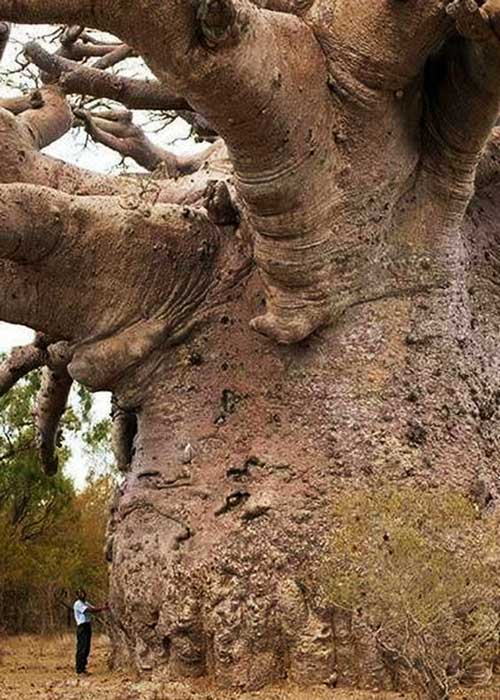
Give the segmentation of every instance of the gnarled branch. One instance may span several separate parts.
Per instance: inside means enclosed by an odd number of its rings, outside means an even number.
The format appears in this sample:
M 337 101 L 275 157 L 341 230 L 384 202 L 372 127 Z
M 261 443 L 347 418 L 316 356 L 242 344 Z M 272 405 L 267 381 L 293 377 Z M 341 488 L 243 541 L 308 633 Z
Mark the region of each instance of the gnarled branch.
M 133 124 L 131 112 L 120 110 L 109 110 L 105 112 L 97 112 L 91 113 L 85 110 L 77 110 L 74 115 L 79 117 L 83 122 L 87 131 L 94 140 L 112 149 L 124 157 L 129 157 L 133 159 L 141 166 L 150 171 L 154 171 L 160 164 L 165 164 L 166 171 L 171 178 L 179 174 L 176 165 L 175 155 L 159 147 L 150 140 L 141 128 Z
M 65 368 L 53 369 L 46 367 L 43 372 L 41 388 L 37 397 L 34 411 L 35 423 L 38 435 L 37 442 L 44 471 L 49 475 L 54 475 L 58 470 L 58 459 L 56 453 L 60 421 L 65 411 L 69 394 L 72 384 L 72 380 Z
M 38 335 L 33 343 L 26 346 L 15 348 L 0 365 L 0 396 L 4 395 L 21 379 L 32 371 L 46 364 L 48 357 L 47 348 L 48 340 L 42 335 Z
M 62 51 L 58 54 L 72 60 L 77 61 L 90 58 L 97 58 L 97 65 L 103 60 L 103 65 L 95 66 L 101 68 L 110 67 L 119 61 L 128 57 L 134 52 L 131 48 L 123 44 L 118 43 L 110 44 L 98 42 L 94 43 L 90 43 L 82 41 L 74 41 L 65 44 Z M 109 57 L 113 54 L 117 55 L 113 57 L 109 63 Z
M 95 141 L 104 145 L 119 153 L 124 157 L 130 157 L 143 167 L 150 171 L 154 171 L 160 166 L 164 166 L 167 175 L 174 178 L 196 172 L 218 149 L 218 145 L 210 146 L 199 154 L 184 156 L 178 156 L 166 149 L 159 147 L 150 140 L 141 128 L 133 124 L 131 112 L 121 110 L 110 110 L 92 113 L 85 110 L 76 110 L 75 115 L 82 119 L 88 132 Z
M 2 320 L 38 327 L 54 337 L 65 338 L 74 345 L 68 370 L 73 378 L 96 389 L 110 388 L 129 369 L 145 359 L 155 350 L 185 331 L 201 311 L 205 299 L 220 282 L 216 271 L 222 244 L 222 234 L 204 210 L 163 204 L 153 206 L 112 197 L 104 201 L 99 198 L 71 197 L 55 190 L 24 185 L 2 185 L 0 211 L 5 223 L 0 224 L 0 242 L 6 244 L 0 251 L 0 258 L 22 262 L 10 266 L 0 259 L 0 311 Z M 120 300 L 109 305 L 109 278 L 121 289 Z M 85 302 L 77 305 L 67 291 L 68 285 L 77 286 Z M 42 249 L 43 231 L 50 231 L 56 240 L 49 240 L 54 248 Z M 224 246 L 238 246 L 238 240 L 224 235 Z M 148 285 L 147 312 L 144 316 L 144 283 Z M 55 215 L 58 223 L 55 233 L 52 219 Z M 13 294 L 7 288 L 13 284 Z
M 100 196 L 130 196 L 145 202 L 149 201 L 193 204 L 201 200 L 209 179 L 224 179 L 228 177 L 227 154 L 220 144 L 210 154 L 210 168 L 196 173 L 192 177 L 180 178 L 176 181 L 164 178 L 162 174 L 148 181 L 141 177 L 124 177 L 98 174 L 40 153 L 36 150 L 32 134 L 27 128 L 25 123 L 7 111 L 0 109 L 0 183 L 27 183 L 52 187 L 62 192 L 83 196 L 93 195 Z M 0 224 L 0 247 L 6 251 L 6 233 L 2 233 Z M 9 214 L 0 212 L 0 218 Z M 16 236 L 15 230 L 11 235 Z
M 25 54 L 39 69 L 58 80 L 61 88 L 68 94 L 90 95 L 97 98 L 107 98 L 121 102 L 124 106 L 130 109 L 153 110 L 191 110 L 190 106 L 185 99 L 174 94 L 157 81 L 148 81 L 124 77 L 107 73 L 95 67 L 82 66 L 76 62 L 56 54 L 51 54 L 33 41 L 25 46 Z
M 104 56 L 94 62 L 92 67 L 95 69 L 105 70 L 114 66 L 120 62 L 134 55 L 134 50 L 126 44 L 122 44 L 116 47 L 115 47 Z

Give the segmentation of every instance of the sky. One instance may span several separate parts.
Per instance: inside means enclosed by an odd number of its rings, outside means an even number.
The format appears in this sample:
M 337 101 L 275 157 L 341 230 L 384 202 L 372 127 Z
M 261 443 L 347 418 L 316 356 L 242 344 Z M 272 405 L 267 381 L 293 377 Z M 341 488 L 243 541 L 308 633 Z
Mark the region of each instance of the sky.
M 100 145 L 88 143 L 85 135 L 80 131 L 72 131 L 46 150 L 51 155 L 88 169 L 107 172 L 117 169 L 120 164 L 121 156 Z M 145 129 L 152 140 L 178 154 L 189 153 L 205 148 L 204 144 L 196 144 L 189 136 L 189 127 L 182 119 L 177 119 L 167 128 L 157 133 L 146 112 L 136 112 L 133 119 Z M 11 42 L 2 62 L 2 67 L 13 67 L 22 43 L 49 33 L 50 27 L 40 25 L 36 27 L 14 26 L 11 36 Z M 85 479 L 90 467 L 81 440 L 68 440 L 73 452 L 73 456 L 66 471 L 73 478 L 77 488 L 83 488 Z M 33 331 L 21 326 L 16 326 L 0 322 L 0 352 L 7 352 L 16 346 L 28 343 L 33 339 Z M 94 415 L 96 419 L 108 417 L 110 409 L 110 395 L 106 393 L 94 394 Z M 0 79 L 0 94 L 6 96 L 20 93 L 15 84 L 8 85 Z M 147 70 L 136 63 L 129 63 L 128 71 L 136 77 L 144 76 Z M 127 166 L 136 171 L 142 170 L 134 163 L 127 158 Z M 44 43 L 47 49 L 54 51 L 54 47 Z

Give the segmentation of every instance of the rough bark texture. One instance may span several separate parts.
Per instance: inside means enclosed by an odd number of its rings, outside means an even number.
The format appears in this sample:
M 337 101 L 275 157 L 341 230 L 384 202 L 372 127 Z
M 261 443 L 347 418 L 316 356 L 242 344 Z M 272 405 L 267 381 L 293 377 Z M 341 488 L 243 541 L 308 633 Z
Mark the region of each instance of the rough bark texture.
M 0 19 L 78 23 L 112 31 L 148 61 L 165 92 L 186 101 L 224 139 L 199 160 L 173 169 L 169 154 L 152 149 L 129 121 L 89 116 L 90 131 L 99 140 L 163 172 L 156 178 L 113 178 L 87 173 L 48 158 L 38 150 L 69 127 L 64 97 L 52 86 L 42 108 L 0 113 L 1 192 L 0 213 L 0 311 L 3 321 L 22 322 L 67 343 L 69 376 L 93 388 L 115 392 L 115 446 L 121 467 L 129 470 L 114 503 L 109 531 L 115 660 L 171 676 L 210 676 L 220 686 L 257 687 L 286 676 L 300 683 L 335 683 L 379 688 L 390 684 L 390 675 L 360 612 L 354 618 L 333 610 L 319 596 L 316 575 L 331 527 L 331 507 L 346 489 L 389 482 L 468 489 L 481 478 L 498 495 L 499 316 L 498 147 L 495 130 L 500 98 L 499 2 L 419 0 L 360 3 L 354 0 L 253 4 L 243 0 L 137 1 L 0 0 Z M 62 88 L 86 91 L 93 79 L 66 64 Z

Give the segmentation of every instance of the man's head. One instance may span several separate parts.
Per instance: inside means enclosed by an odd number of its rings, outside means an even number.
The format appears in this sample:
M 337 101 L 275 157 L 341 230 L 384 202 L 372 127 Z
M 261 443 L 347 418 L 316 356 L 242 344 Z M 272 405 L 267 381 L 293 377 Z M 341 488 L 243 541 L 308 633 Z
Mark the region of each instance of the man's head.
M 76 596 L 78 600 L 80 600 L 84 601 L 86 597 L 86 591 L 82 588 L 80 588 L 76 590 Z

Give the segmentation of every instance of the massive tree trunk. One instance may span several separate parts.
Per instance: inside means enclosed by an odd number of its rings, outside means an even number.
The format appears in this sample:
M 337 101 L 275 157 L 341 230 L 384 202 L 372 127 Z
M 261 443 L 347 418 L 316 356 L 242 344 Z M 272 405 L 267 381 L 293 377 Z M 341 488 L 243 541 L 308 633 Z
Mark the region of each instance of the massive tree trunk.
M 116 502 L 111 537 L 113 604 L 119 624 L 117 651 L 128 653 L 142 669 L 164 667 L 175 675 L 211 675 L 220 685 L 257 686 L 287 675 L 300 683 L 344 682 L 363 687 L 381 687 L 389 681 L 374 644 L 365 644 L 362 624 L 335 613 L 320 601 L 316 577 L 333 523 L 332 507 L 347 489 L 384 483 L 417 484 L 424 489 L 443 484 L 469 491 L 478 480 L 492 481 L 497 471 L 498 424 L 497 411 L 499 392 L 495 321 L 498 273 L 495 269 L 495 208 L 490 192 L 472 205 L 459 247 L 456 235 L 429 243 L 418 224 L 408 233 L 423 255 L 398 265 L 401 288 L 377 294 L 348 310 L 334 328 L 326 329 L 298 346 L 279 347 L 259 338 L 247 327 L 262 298 L 257 278 L 247 279 L 236 298 L 216 309 L 201 329 L 166 356 L 147 392 L 131 402 L 142 405 L 132 468 Z M 420 264 L 420 283 L 406 286 Z M 474 261 L 469 254 L 471 241 L 481 252 Z M 439 261 L 444 263 L 438 274 L 426 261 Z
M 335 612 L 321 598 L 317 580 L 332 524 L 331 508 L 347 489 L 391 481 L 429 488 L 446 483 L 467 491 L 480 479 L 496 497 L 498 377 L 498 181 L 495 125 L 500 96 L 499 2 L 441 1 L 268 3 L 264 9 L 240 0 L 186 3 L 38 0 L 0 0 L 0 19 L 79 23 L 114 32 L 144 56 L 159 78 L 159 85 L 105 80 L 102 73 L 29 47 L 30 57 L 59 80 L 60 88 L 47 87 L 43 108 L 1 114 L 0 311 L 2 320 L 24 323 L 46 334 L 37 361 L 93 388 L 114 391 L 117 453 L 127 474 L 113 506 L 109 536 L 115 659 L 176 676 L 210 675 L 221 686 L 257 687 L 285 676 L 302 683 L 337 682 L 374 688 L 390 683 L 382 659 L 359 619 Z M 38 151 L 70 127 L 61 89 L 100 96 L 122 95 L 128 105 L 157 103 L 199 113 L 225 142 L 195 161 L 181 163 L 151 147 L 122 117 L 87 117 L 94 138 L 152 167 L 163 161 L 169 178 L 155 180 L 152 189 L 140 179 L 97 176 L 47 158 Z M 22 357 L 8 371 L 22 375 Z

